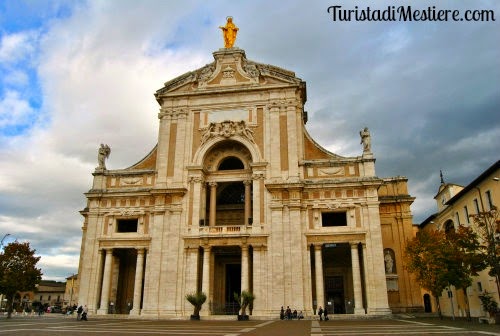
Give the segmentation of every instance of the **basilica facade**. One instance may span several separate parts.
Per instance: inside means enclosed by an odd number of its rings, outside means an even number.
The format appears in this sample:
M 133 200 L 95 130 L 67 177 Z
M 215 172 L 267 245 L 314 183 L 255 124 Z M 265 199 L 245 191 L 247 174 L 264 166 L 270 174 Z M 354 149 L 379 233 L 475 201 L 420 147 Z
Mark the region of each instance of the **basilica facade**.
M 247 289 L 256 296 L 251 311 L 252 316 L 276 317 L 281 306 L 289 306 L 312 316 L 319 307 L 328 307 L 330 314 L 380 315 L 421 310 L 423 306 L 420 289 L 402 265 L 402 249 L 405 241 L 415 236 L 410 206 L 414 199 L 408 194 L 406 177 L 379 178 L 376 174 L 369 130 L 365 127 L 352 141 L 361 141 L 360 156 L 345 157 L 329 152 L 314 141 L 306 129 L 306 83 L 289 70 L 248 60 L 243 49 L 229 47 L 213 52 L 214 62 L 169 81 L 154 94 L 160 106 L 158 143 L 148 154 L 132 167 L 109 171 L 104 164 L 111 148 L 102 144 L 92 187 L 86 194 L 87 206 L 81 212 L 84 218 L 79 274 L 79 301 L 96 314 L 112 313 L 148 317 L 189 317 L 193 308 L 185 298 L 186 294 L 201 291 L 208 295 L 201 316 L 237 314 L 239 309 L 233 295 Z

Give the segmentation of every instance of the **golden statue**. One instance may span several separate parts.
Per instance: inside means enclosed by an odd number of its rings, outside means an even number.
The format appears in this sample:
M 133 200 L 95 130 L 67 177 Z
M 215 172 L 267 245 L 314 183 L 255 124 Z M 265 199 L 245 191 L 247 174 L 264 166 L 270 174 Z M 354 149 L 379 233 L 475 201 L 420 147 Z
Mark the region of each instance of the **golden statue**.
M 218 28 L 222 29 L 224 40 L 224 44 L 225 48 L 232 48 L 236 39 L 237 31 L 240 29 L 233 23 L 232 19 L 234 19 L 230 16 L 228 17 L 227 18 L 227 22 L 225 26 L 221 26 Z

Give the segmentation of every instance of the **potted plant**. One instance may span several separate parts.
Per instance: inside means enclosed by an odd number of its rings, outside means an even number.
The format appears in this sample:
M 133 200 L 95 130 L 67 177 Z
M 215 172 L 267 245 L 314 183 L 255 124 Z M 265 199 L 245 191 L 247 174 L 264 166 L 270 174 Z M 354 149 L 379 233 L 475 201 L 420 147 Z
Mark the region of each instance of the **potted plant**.
M 248 291 L 242 291 L 240 296 L 238 293 L 234 293 L 234 297 L 237 302 L 240 306 L 241 312 L 238 316 L 238 320 L 241 321 L 249 320 L 249 316 L 246 313 L 246 308 L 249 306 L 253 306 L 253 302 L 255 299 L 255 295 L 252 293 Z
M 483 294 L 479 295 L 479 297 L 481 301 L 482 308 L 487 312 L 488 312 L 490 318 L 494 318 L 497 311 L 498 305 L 498 304 L 492 297 L 489 293 L 485 291 Z
M 207 298 L 206 294 L 202 292 L 198 292 L 194 293 L 191 293 L 186 295 L 186 300 L 193 305 L 194 309 L 193 313 L 190 317 L 191 320 L 200 320 L 200 317 L 199 313 L 201 309 Z

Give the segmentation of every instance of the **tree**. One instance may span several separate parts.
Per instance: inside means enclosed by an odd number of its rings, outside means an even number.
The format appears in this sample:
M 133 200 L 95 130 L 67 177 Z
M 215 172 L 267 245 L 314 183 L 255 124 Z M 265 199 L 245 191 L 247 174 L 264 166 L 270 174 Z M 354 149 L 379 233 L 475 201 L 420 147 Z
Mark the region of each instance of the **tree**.
M 40 258 L 34 255 L 36 251 L 31 249 L 28 242 L 21 243 L 15 241 L 4 247 L 3 253 L 0 253 L 0 292 L 6 295 L 7 303 L 8 318 L 11 318 L 14 295 L 19 291 L 30 291 L 35 289 L 36 285 L 40 282 L 42 274 L 41 269 L 35 267 Z
M 494 317 L 494 315 L 497 311 L 498 307 L 497 301 L 496 303 L 489 293 L 485 291 L 482 295 L 479 295 L 479 297 L 484 311 L 488 313 L 490 317 Z
M 200 316 L 199 313 L 201 309 L 207 298 L 206 294 L 202 292 L 197 292 L 195 293 L 187 294 L 186 296 L 186 300 L 192 304 L 194 308 L 194 313 L 193 311 L 192 319 L 194 319 L 199 320 Z
M 470 312 L 470 307 L 466 290 L 472 283 L 472 277 L 478 275 L 478 272 L 484 270 L 487 266 L 483 255 L 481 252 L 481 245 L 479 241 L 479 237 L 475 231 L 470 227 L 467 227 L 460 225 L 457 231 L 453 231 L 446 234 L 447 242 L 452 252 L 448 270 L 451 272 L 450 280 L 450 284 L 462 290 L 465 299 L 467 319 L 471 321 Z
M 439 298 L 442 292 L 450 283 L 449 260 L 452 254 L 446 241 L 445 233 L 441 231 L 420 231 L 413 240 L 408 242 L 405 248 L 404 257 L 406 261 L 406 266 L 409 272 L 413 273 L 421 287 L 429 291 L 435 297 L 439 316 L 442 317 Z
M 473 227 L 481 239 L 483 244 L 482 249 L 485 257 L 486 263 L 489 268 L 489 276 L 495 277 L 498 293 L 500 293 L 500 221 L 497 207 L 493 207 L 490 211 L 479 212 L 478 214 L 469 216 L 473 219 Z
M 246 316 L 246 309 L 249 305 L 253 305 L 253 301 L 255 300 L 255 295 L 252 293 L 245 290 L 241 292 L 241 295 L 238 295 L 238 293 L 234 293 L 234 297 L 235 299 L 238 303 L 241 309 L 241 316 Z

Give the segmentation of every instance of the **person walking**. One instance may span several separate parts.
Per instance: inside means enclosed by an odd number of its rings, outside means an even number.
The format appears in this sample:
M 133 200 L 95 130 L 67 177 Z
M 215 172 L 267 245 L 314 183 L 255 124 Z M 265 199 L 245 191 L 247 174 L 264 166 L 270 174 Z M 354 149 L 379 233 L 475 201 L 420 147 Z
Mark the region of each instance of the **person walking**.
M 83 310 L 83 307 L 80 305 L 77 310 L 77 321 L 81 319 L 82 314 Z
M 319 306 L 318 313 L 318 315 L 320 319 L 321 322 L 322 320 L 323 310 L 321 306 Z
M 324 320 L 327 321 L 329 320 L 328 315 L 328 311 L 326 305 L 323 312 Z
M 88 311 L 88 309 L 86 305 L 83 308 L 83 310 L 81 320 L 88 321 L 87 317 Z

